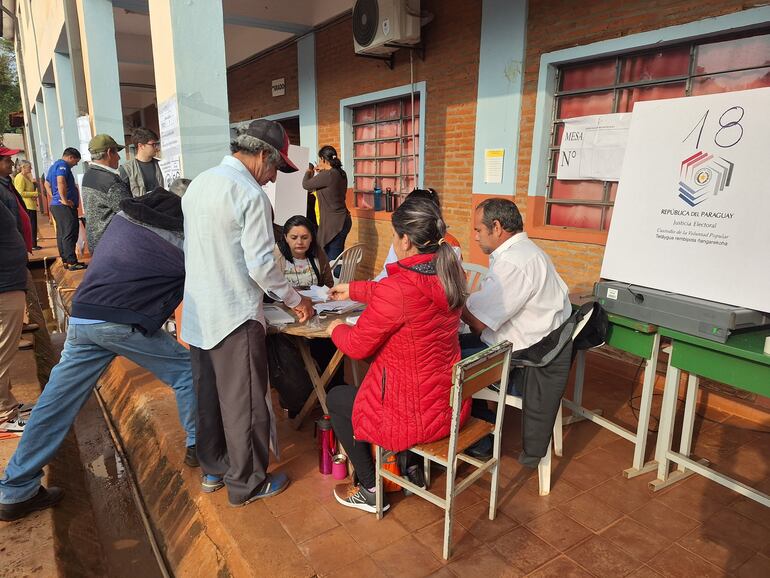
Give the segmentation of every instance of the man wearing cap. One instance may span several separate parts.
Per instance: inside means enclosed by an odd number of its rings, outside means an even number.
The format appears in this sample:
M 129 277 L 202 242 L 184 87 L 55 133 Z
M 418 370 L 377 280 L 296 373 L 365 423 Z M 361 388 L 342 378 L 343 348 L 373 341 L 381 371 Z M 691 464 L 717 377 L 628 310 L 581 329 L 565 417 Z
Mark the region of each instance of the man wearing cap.
M 293 172 L 298 169 L 288 158 L 289 138 L 279 123 L 257 119 L 231 141 L 231 155 L 225 156 L 219 165 L 202 173 L 193 180 L 182 200 L 184 216 L 186 278 L 183 305 L 182 338 L 191 345 L 191 358 L 198 402 L 197 451 L 203 472 L 202 491 L 212 492 L 226 486 L 230 504 L 236 507 L 279 493 L 289 484 L 284 473 L 268 472 L 270 417 L 267 401 L 268 384 L 263 297 L 265 293 L 292 308 L 301 323 L 313 315 L 311 299 L 300 296 L 288 283 L 273 259 L 274 242 L 270 201 L 261 186 L 276 179 L 276 171 Z
M 82 184 L 86 222 L 86 231 L 89 250 L 93 256 L 98 243 L 112 218 L 120 209 L 120 203 L 123 199 L 131 198 L 131 193 L 128 187 L 120 177 L 118 167 L 120 162 L 119 151 L 123 150 L 124 146 L 117 143 L 110 135 L 100 134 L 92 138 L 89 144 L 92 162 L 84 176 Z
M 84 269 L 85 265 L 77 261 L 75 249 L 79 231 L 78 212 L 80 198 L 72 170 L 80 161 L 81 155 L 77 149 L 69 147 L 64 150 L 61 158 L 52 164 L 46 176 L 46 189 L 51 198 L 50 209 L 56 223 L 57 243 L 59 254 L 66 268 L 73 270 Z

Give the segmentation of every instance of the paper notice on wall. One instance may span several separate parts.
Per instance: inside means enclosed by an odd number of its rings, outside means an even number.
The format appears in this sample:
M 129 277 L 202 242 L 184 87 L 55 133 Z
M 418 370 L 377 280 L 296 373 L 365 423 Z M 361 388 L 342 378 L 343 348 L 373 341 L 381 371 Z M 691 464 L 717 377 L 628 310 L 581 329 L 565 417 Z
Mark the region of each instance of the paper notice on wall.
M 770 87 L 752 90 L 636 103 L 629 135 L 627 152 L 617 193 L 601 273 L 605 278 L 770 313 L 770 269 L 767 265 L 767 251 L 770 246 L 770 229 L 767 225 L 770 203 L 764 170 L 770 150 L 767 136 L 770 132 Z
M 168 189 L 174 180 L 181 177 L 181 168 L 180 157 L 175 157 L 168 160 L 165 156 L 161 159 L 159 159 L 159 165 L 163 176 L 164 184 L 164 188 Z
M 180 157 L 181 149 L 178 108 L 176 95 L 158 104 L 158 113 L 161 147 L 160 167 L 164 177 L 165 188 L 168 188 L 175 179 L 181 177 L 181 162 Z
M 76 120 L 79 140 L 79 151 L 81 154 L 81 161 L 91 161 L 90 153 L 88 149 L 88 145 L 93 136 L 91 130 L 90 119 L 88 115 L 78 116 Z
M 487 183 L 497 184 L 502 183 L 503 177 L 504 158 L 505 150 L 503 149 L 485 149 L 484 182 Z
M 557 162 L 557 179 L 562 180 L 591 180 L 618 181 L 620 177 L 632 113 L 615 113 L 613 114 L 595 115 L 573 118 L 565 121 Z

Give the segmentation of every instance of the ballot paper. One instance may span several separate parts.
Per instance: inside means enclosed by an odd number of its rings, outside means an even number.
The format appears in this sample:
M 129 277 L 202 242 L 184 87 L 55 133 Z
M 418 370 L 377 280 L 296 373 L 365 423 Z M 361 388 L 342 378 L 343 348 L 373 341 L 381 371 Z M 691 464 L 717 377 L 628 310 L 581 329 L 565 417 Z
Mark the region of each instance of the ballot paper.
M 267 304 L 263 306 L 264 316 L 268 325 L 284 325 L 297 322 L 295 318 L 279 306 Z
M 360 307 L 363 307 L 363 304 L 350 300 L 342 300 L 338 301 L 332 301 L 324 303 L 318 303 L 313 306 L 315 310 L 318 314 L 327 313 L 341 314 L 353 311 Z
M 360 315 L 352 315 L 347 317 L 346 316 L 345 322 L 350 325 L 356 325 L 360 317 Z
M 315 285 L 306 290 L 302 290 L 298 291 L 300 295 L 310 298 L 315 303 L 328 301 L 329 295 L 329 288 L 325 286 L 315 286 Z

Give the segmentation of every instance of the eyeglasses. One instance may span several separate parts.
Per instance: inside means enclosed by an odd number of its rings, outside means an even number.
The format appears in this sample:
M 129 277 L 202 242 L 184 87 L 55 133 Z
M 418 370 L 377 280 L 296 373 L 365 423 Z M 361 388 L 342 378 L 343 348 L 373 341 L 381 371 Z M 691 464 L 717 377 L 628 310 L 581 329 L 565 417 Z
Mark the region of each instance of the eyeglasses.
M 159 148 L 160 147 L 160 143 L 156 141 L 150 141 L 152 142 L 143 143 L 139 143 L 147 146 L 151 146 L 155 148 Z

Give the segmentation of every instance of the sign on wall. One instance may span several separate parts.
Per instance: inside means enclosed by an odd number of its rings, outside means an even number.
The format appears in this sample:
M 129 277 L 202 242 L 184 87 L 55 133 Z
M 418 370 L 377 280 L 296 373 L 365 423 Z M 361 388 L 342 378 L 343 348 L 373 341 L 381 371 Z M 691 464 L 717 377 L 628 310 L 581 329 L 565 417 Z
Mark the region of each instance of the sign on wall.
M 285 78 L 281 78 L 272 80 L 272 97 L 283 96 L 285 93 Z
M 636 103 L 602 268 L 602 277 L 766 312 L 770 311 L 770 271 L 768 256 L 770 245 L 770 189 L 766 172 L 770 149 L 770 87 L 752 90 L 694 97 Z
M 562 180 L 589 180 L 618 181 L 620 177 L 632 113 L 614 113 L 565 119 L 557 164 L 557 179 Z

